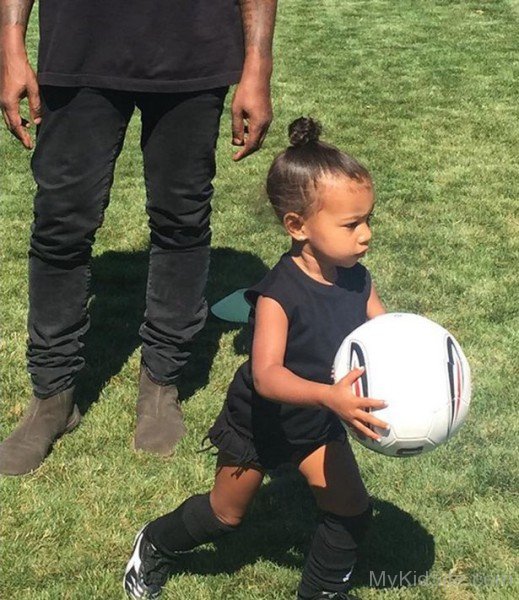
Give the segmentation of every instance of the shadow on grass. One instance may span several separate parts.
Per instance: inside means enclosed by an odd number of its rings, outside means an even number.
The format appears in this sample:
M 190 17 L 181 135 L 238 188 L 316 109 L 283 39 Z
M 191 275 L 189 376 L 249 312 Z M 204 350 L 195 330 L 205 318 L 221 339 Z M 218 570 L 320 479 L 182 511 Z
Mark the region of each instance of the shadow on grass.
M 96 400 L 110 379 L 118 374 L 131 355 L 140 345 L 139 331 L 145 308 L 145 294 L 148 265 L 148 252 L 109 252 L 94 258 L 92 269 L 92 284 L 90 305 L 91 327 L 84 340 L 86 365 L 78 380 L 76 391 L 76 400 L 83 415 Z M 211 266 L 207 290 L 207 298 L 210 305 L 239 288 L 250 286 L 260 279 L 268 270 L 259 258 L 249 252 L 238 252 L 229 248 L 213 248 L 211 255 Z M 186 399 L 208 382 L 208 375 L 223 332 L 238 328 L 239 324 L 226 323 L 210 317 L 204 329 L 199 334 L 191 348 L 193 355 L 184 372 L 179 384 L 181 398 Z M 247 352 L 248 336 L 245 326 L 235 339 L 236 350 L 240 353 Z M 138 374 L 135 372 L 135 398 L 137 394 Z
M 197 336 L 192 346 L 192 357 L 185 367 L 179 382 L 179 390 L 181 399 L 188 399 L 200 388 L 205 386 L 208 382 L 208 377 L 214 357 L 217 352 L 220 338 L 223 333 L 234 330 L 240 330 L 234 339 L 234 347 L 237 354 L 245 355 L 249 352 L 250 336 L 249 327 L 245 324 L 224 322 L 210 314 L 204 328 Z M 245 252 L 238 252 L 230 248 L 214 248 L 211 253 L 211 264 L 206 295 L 209 306 L 240 288 L 247 288 L 261 280 L 268 270 L 265 264 L 257 257 L 251 253 Z
M 275 477 L 261 488 L 248 515 L 239 530 L 215 543 L 216 550 L 203 548 L 181 556 L 178 563 L 179 570 L 185 573 L 202 575 L 207 574 L 232 573 L 247 565 L 262 559 L 302 571 L 305 559 L 318 519 L 318 513 L 312 496 L 303 478 L 291 468 L 287 467 L 287 472 L 281 477 Z M 434 562 L 435 553 L 433 536 L 413 517 L 390 502 L 374 498 L 374 517 L 370 530 L 362 547 L 353 579 L 353 586 L 369 586 L 377 588 L 406 587 L 430 570 Z M 404 575 L 409 572 L 413 574 L 406 579 Z

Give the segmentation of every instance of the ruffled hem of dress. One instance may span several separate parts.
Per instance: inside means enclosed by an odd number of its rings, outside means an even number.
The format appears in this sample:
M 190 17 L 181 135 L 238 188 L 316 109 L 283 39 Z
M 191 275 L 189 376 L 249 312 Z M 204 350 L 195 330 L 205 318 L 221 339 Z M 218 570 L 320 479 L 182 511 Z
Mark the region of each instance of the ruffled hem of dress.
M 236 466 L 251 464 L 259 464 L 259 458 L 255 447 L 252 441 L 239 433 L 228 421 L 224 413 L 222 411 L 202 441 L 199 452 L 203 452 L 216 450 L 215 455 L 221 452 L 227 454 L 236 462 Z

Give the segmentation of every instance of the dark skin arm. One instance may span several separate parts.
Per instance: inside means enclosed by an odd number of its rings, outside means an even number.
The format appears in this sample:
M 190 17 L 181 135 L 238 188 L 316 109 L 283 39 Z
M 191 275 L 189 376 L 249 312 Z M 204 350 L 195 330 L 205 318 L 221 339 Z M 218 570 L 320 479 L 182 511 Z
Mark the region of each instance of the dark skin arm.
M 28 99 L 30 119 L 36 126 L 41 120 L 41 108 L 38 84 L 35 73 L 28 61 L 25 45 L 25 36 L 30 13 L 35 0 L 0 0 L 0 108 L 7 127 L 12 134 L 29 150 L 34 146 L 28 129 L 31 123 L 20 115 L 20 101 L 24 98 Z
M 245 58 L 243 71 L 241 79 L 235 91 L 232 103 L 232 141 L 233 145 L 242 147 L 233 155 L 233 160 L 238 161 L 259 149 L 262 144 L 272 120 L 272 109 L 270 95 L 270 81 L 273 63 L 272 54 L 272 44 L 277 4 L 277 0 L 240 0 L 245 46 Z
M 242 77 L 233 97 L 232 110 L 233 144 L 242 147 L 232 158 L 238 161 L 260 148 L 272 119 L 272 111 L 270 99 L 270 79 L 272 71 L 272 44 L 277 0 L 240 0 L 245 42 L 245 59 Z M 27 129 L 30 123 L 20 115 L 20 100 L 27 97 L 29 103 L 30 119 L 37 125 L 41 120 L 41 110 L 38 86 L 35 73 L 28 61 L 25 45 L 25 35 L 30 14 L 34 0 L 0 0 L 0 107 L 7 127 L 21 142 L 28 150 L 34 146 Z

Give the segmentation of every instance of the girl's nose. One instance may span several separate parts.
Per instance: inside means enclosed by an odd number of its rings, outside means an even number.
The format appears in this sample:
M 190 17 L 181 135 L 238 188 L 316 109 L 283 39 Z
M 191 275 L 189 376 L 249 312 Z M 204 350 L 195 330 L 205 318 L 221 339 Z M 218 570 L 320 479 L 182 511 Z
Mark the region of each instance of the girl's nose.
M 367 244 L 370 240 L 372 236 L 371 230 L 368 224 L 364 224 L 359 236 L 359 243 L 362 244 Z

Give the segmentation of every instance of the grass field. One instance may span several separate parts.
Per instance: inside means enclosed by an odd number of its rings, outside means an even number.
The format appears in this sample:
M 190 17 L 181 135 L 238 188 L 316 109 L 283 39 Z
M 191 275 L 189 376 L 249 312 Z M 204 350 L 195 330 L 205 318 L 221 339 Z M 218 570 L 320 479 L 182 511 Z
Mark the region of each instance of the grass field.
M 214 249 L 208 296 L 211 302 L 239 287 L 254 283 L 287 247 L 287 240 L 270 215 L 261 188 L 271 158 L 286 145 L 286 125 L 299 114 L 310 114 L 322 120 L 327 138 L 365 162 L 374 174 L 378 197 L 373 249 L 366 261 L 389 309 L 422 313 L 449 328 L 461 342 L 472 366 L 474 384 L 473 403 L 468 422 L 454 440 L 430 455 L 406 460 L 386 459 L 354 445 L 362 471 L 375 503 L 376 515 L 355 579 L 355 593 L 363 598 L 464 600 L 518 598 L 518 458 L 519 236 L 518 100 L 519 94 L 519 1 L 282 0 L 279 11 L 273 91 L 275 120 L 263 151 L 240 164 L 232 164 L 228 110 L 222 122 L 213 217 Z M 131 448 L 139 354 L 137 329 L 142 315 L 147 259 L 147 232 L 138 138 L 140 126 L 136 117 L 129 131 L 103 228 L 98 235 L 93 265 L 92 328 L 86 341 L 88 365 L 79 385 L 79 401 L 87 411 L 80 429 L 59 441 L 44 466 L 31 477 L 1 479 L 2 597 L 32 600 L 122 598 L 121 577 L 134 535 L 143 522 L 178 505 L 187 496 L 210 489 L 215 459 L 195 451 L 221 405 L 227 385 L 245 353 L 247 332 L 211 320 L 196 342 L 193 358 L 180 386 L 189 433 L 171 460 L 135 454 Z M 293 599 L 316 516 L 308 491 L 293 472 L 267 480 L 240 533 L 193 553 L 180 574 L 168 582 L 165 599 Z M 26 256 L 34 189 L 29 170 L 29 155 L 2 130 L 2 245 L 1 346 L 2 438 L 20 418 L 31 391 L 25 364 L 27 271 Z M 37 36 L 34 17 L 29 37 L 33 57 Z

